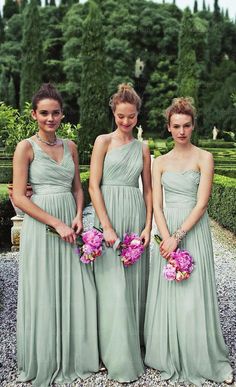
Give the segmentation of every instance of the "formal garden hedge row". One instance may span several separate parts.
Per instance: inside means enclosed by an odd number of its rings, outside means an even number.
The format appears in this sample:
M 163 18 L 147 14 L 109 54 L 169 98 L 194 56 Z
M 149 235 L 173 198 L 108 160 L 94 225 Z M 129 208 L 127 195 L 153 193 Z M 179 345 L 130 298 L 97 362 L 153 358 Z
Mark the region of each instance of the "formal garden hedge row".
M 0 226 L 6 226 L 11 225 L 11 218 L 15 213 L 8 196 L 7 187 L 6 185 L 0 185 Z M 88 192 L 89 176 L 89 172 L 82 172 L 80 175 L 83 188 L 85 201 L 85 205 L 88 205 L 90 201 L 90 197 Z
M 224 227 L 235 233 L 236 233 L 236 225 L 235 221 L 236 217 L 236 209 L 235 205 L 236 201 L 236 179 L 222 176 L 216 174 L 214 178 L 213 188 L 211 196 L 209 203 L 208 211 L 210 216 L 218 222 Z M 1 186 L 5 188 L 0 189 L 0 225 L 10 225 L 10 218 L 14 215 L 14 211 L 8 198 L 6 186 Z M 85 204 L 87 205 L 90 201 L 88 190 L 89 176 L 89 172 L 81 172 L 81 179 L 85 196 Z
M 236 215 L 236 205 L 235 207 L 236 199 L 236 179 L 218 175 L 214 175 L 214 180 L 212 192 L 209 203 L 208 210 L 210 216 L 218 222 L 224 227 L 235 233 L 236 233 L 236 221 L 235 223 Z

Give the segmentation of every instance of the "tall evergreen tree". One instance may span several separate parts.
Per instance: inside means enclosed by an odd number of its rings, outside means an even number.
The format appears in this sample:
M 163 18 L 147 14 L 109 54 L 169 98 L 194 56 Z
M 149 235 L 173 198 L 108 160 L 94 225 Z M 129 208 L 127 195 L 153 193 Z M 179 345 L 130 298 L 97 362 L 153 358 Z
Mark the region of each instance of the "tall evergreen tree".
M 9 81 L 8 78 L 7 71 L 4 66 L 3 68 L 2 66 L 0 74 L 0 101 L 2 101 L 6 103 L 8 103 L 8 85 Z
M 218 4 L 218 0 L 214 0 L 214 6 L 213 17 L 214 21 L 218 21 L 221 20 L 221 13 L 220 8 Z
M 226 19 L 229 19 L 229 13 L 227 8 L 225 14 Z
M 0 44 L 4 42 L 5 37 L 4 26 L 4 22 L 0 11 Z
M 87 162 L 86 157 L 85 159 L 86 151 L 90 151 L 90 146 L 98 135 L 109 131 L 108 112 L 108 101 L 106 63 L 104 38 L 103 27 L 103 19 L 100 9 L 97 4 L 91 1 L 89 5 L 89 13 L 84 22 L 83 29 L 82 44 L 81 51 L 82 69 L 80 91 L 80 114 L 81 132 L 79 133 L 79 137 L 81 153 L 81 162 Z
M 194 37 L 194 22 L 193 17 L 189 8 L 186 8 L 183 15 L 180 28 L 178 50 L 178 94 L 181 96 L 189 96 L 193 98 L 196 104 L 197 103 L 198 89 L 199 84 L 198 79 L 198 68 L 196 60 L 195 44 Z
M 203 0 L 203 4 L 202 7 L 203 11 L 206 11 L 206 7 L 205 0 Z
M 195 0 L 194 3 L 194 13 L 198 12 L 198 4 L 197 0 Z
M 3 7 L 3 18 L 7 20 L 11 18 L 14 14 L 19 12 L 19 8 L 18 3 L 14 0 L 5 0 L 5 3 Z
M 23 40 L 22 38 L 22 64 L 21 69 L 20 92 L 20 106 L 22 110 L 26 101 L 30 101 L 33 94 L 37 89 L 39 87 L 42 80 L 42 46 L 40 25 L 41 25 L 39 13 L 37 4 L 36 0 L 31 0 L 30 4 L 26 6 L 24 13 Z
M 16 107 L 16 95 L 14 81 L 12 76 L 11 75 L 10 81 L 8 87 L 8 101 L 9 105 L 13 106 L 11 107 Z

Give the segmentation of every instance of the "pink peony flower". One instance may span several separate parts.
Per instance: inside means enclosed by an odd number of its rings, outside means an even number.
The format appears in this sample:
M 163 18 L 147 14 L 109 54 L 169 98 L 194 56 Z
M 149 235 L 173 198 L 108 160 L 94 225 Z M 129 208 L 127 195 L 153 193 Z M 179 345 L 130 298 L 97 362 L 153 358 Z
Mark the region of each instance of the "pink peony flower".
M 170 281 L 175 280 L 176 276 L 176 271 L 175 267 L 174 267 L 170 264 L 168 262 L 168 264 L 164 266 L 163 273 L 165 278 Z
M 141 256 L 144 250 L 144 247 L 141 239 L 137 234 L 133 233 L 126 233 L 124 236 L 123 242 L 121 244 L 121 260 L 123 263 L 125 267 L 129 266 L 135 263 Z

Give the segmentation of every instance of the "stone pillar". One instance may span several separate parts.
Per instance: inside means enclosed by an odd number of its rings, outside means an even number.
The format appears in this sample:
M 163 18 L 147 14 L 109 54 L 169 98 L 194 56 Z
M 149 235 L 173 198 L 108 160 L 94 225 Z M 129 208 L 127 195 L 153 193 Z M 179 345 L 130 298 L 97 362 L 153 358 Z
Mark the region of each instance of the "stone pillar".
M 11 251 L 14 252 L 19 251 L 20 239 L 21 228 L 22 228 L 23 217 L 19 216 L 15 216 L 11 218 L 13 225 L 11 229 L 11 240 L 12 244 Z

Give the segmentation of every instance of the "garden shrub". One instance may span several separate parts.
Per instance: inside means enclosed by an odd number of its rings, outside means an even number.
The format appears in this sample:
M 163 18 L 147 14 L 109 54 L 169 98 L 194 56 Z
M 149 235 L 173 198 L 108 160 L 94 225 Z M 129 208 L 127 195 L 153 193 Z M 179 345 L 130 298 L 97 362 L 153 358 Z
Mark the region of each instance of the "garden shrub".
M 12 164 L 0 164 L 0 184 L 4 183 L 8 183 L 12 181 L 12 175 L 13 171 L 12 168 Z
M 236 178 L 236 165 L 235 167 L 227 168 L 227 169 L 224 167 L 220 167 L 216 166 L 214 171 L 215 173 L 216 174 L 229 177 L 234 178 Z
M 236 179 L 218 175 L 215 175 L 214 178 L 213 187 L 211 195 L 209 202 L 208 211 L 210 216 L 218 222 L 224 227 L 235 233 L 236 233 L 236 221 L 235 223 L 236 215 L 236 208 L 235 204 L 236 202 Z
M 236 143 L 232 142 L 228 142 L 223 140 L 199 140 L 199 146 L 203 148 L 235 148 Z
M 224 140 L 230 142 L 234 142 L 235 140 L 235 134 L 232 132 L 223 131 L 222 136 Z
M 167 138 L 165 144 L 168 152 L 173 149 L 174 145 L 174 142 L 172 137 L 170 136 L 168 137 Z

